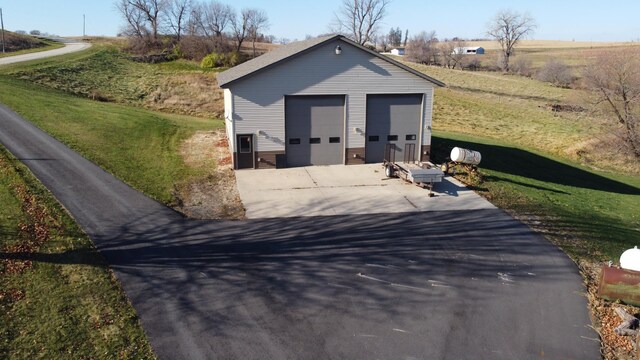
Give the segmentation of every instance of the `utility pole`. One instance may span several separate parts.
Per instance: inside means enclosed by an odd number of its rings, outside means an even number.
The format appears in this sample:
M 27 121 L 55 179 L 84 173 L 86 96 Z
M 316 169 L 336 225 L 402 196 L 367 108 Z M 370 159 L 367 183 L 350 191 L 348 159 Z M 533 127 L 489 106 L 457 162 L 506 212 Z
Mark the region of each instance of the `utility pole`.
M 0 21 L 2 37 L 2 53 L 5 53 L 5 39 L 4 30 L 3 19 L 2 8 L 0 8 Z
M 85 27 L 86 23 L 86 17 L 84 13 L 83 16 L 83 38 L 86 37 Z

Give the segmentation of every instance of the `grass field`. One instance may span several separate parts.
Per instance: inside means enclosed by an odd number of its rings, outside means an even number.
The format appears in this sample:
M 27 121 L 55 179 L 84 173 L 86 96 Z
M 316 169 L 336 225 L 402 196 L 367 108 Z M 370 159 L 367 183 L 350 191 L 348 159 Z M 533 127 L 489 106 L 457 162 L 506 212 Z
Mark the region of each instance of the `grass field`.
M 140 359 L 155 358 L 140 326 L 136 315 L 103 258 L 98 253 L 89 239 L 47 191 L 22 164 L 0 147 L 0 238 L 0 359 L 60 359 L 64 358 L 107 359 L 117 358 Z
M 617 260 L 623 250 L 633 247 L 640 239 L 640 177 L 596 171 L 551 154 L 499 140 L 437 131 L 433 139 L 434 160 L 444 160 L 453 145 L 480 151 L 482 155 L 481 171 L 484 176 L 483 182 L 475 182 L 475 189 L 497 206 L 514 214 L 549 238 L 575 259 L 602 260 Z
M 455 144 L 480 151 L 483 155 L 482 172 L 486 174 L 485 182 L 478 185 L 478 190 L 496 205 L 522 217 L 529 225 L 542 231 L 552 240 L 575 258 L 617 260 L 622 251 L 640 242 L 640 162 L 629 154 L 624 155 L 609 145 L 618 142 L 612 134 L 616 126 L 588 110 L 559 112 L 553 110 L 553 105 L 583 106 L 589 99 L 588 92 L 578 89 L 563 89 L 529 78 L 497 72 L 470 72 L 406 63 L 411 66 L 446 83 L 448 88 L 437 89 L 435 94 L 433 127 L 438 135 L 434 140 L 434 153 L 450 148 Z
M 530 69 L 533 73 L 540 68 L 550 60 L 558 60 L 571 67 L 575 76 L 580 78 L 582 68 L 593 58 L 598 54 L 602 52 L 625 51 L 630 47 L 640 47 L 640 42 L 593 42 L 538 40 L 523 40 L 518 43 L 514 54 L 510 61 L 512 65 L 517 62 L 524 60 L 529 63 Z M 496 41 L 469 41 L 466 46 L 479 46 L 485 48 L 486 52 L 484 55 L 470 55 L 466 57 L 468 60 L 472 59 L 479 60 L 483 67 L 491 68 L 497 66 L 500 47 Z
M 105 102 L 112 102 L 143 107 L 147 109 L 201 117 L 220 118 L 223 112 L 222 99 L 222 91 L 217 88 L 214 71 L 203 71 L 193 62 L 182 60 L 165 63 L 151 64 L 138 63 L 130 60 L 129 56 L 119 51 L 118 46 L 109 41 L 105 43 L 98 41 L 88 50 L 54 58 L 7 66 L 0 68 L 0 73 L 14 78 L 27 80 L 31 82 L 79 96 Z
M 198 130 L 223 128 L 222 121 L 159 113 L 123 105 L 93 101 L 0 75 L 0 101 L 96 163 L 139 190 L 160 201 L 170 205 L 175 203 L 174 188 L 191 177 L 198 176 L 198 172 L 186 166 L 178 151 L 182 142 Z
M 465 71 L 407 63 L 411 66 L 446 83 L 448 88 L 436 88 L 433 123 L 436 130 L 479 136 L 505 141 L 517 146 L 533 148 L 572 160 L 595 168 L 640 175 L 640 163 L 628 154 L 623 154 L 610 147 L 619 142 L 613 134 L 616 127 L 613 123 L 591 111 L 589 107 L 590 96 L 588 92 L 578 89 L 563 89 L 530 78 L 514 75 L 506 75 L 499 72 Z M 579 111 L 554 111 L 553 106 L 575 106 Z

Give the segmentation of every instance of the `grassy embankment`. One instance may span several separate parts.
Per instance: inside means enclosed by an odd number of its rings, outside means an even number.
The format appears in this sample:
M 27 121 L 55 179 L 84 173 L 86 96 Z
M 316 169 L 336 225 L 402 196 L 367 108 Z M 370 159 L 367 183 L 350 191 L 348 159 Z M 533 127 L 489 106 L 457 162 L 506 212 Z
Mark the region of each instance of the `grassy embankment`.
M 156 66 L 135 63 L 119 58 L 110 51 L 98 46 L 87 51 L 24 65 L 17 65 L 0 69 L 0 101 L 82 154 L 141 191 L 162 202 L 171 205 L 176 201 L 174 188 L 191 177 L 202 175 L 200 171 L 186 166 L 178 151 L 182 142 L 198 130 L 222 128 L 222 121 L 156 112 L 122 104 L 140 104 L 162 80 L 162 76 L 156 73 Z M 115 102 L 94 101 L 91 97 Z M 36 85 L 32 82 L 40 83 L 47 86 Z
M 58 42 L 42 38 L 38 38 L 26 35 L 21 35 L 11 32 L 5 31 L 5 53 L 0 53 L 0 58 L 4 57 L 50 50 L 58 48 L 64 47 L 63 43 Z
M 155 358 L 140 326 L 136 315 L 104 260 L 97 252 L 90 240 L 50 194 L 19 161 L 0 148 L 0 235 L 0 359 L 35 359 L 89 358 L 96 359 L 129 358 L 143 359 Z
M 458 71 L 412 64 L 416 68 L 447 83 L 448 88 L 437 90 L 434 113 L 434 152 L 442 159 L 448 149 L 457 145 L 481 151 L 483 158 L 481 169 L 486 176 L 477 189 L 495 204 L 516 214 L 531 226 L 539 230 L 576 259 L 605 260 L 617 260 L 622 251 L 640 242 L 640 163 L 635 159 L 617 154 L 605 146 L 611 141 L 611 129 L 603 119 L 595 118 L 586 111 L 553 112 L 551 106 L 555 104 L 577 103 L 588 95 L 581 90 L 562 89 L 527 78 L 494 73 Z

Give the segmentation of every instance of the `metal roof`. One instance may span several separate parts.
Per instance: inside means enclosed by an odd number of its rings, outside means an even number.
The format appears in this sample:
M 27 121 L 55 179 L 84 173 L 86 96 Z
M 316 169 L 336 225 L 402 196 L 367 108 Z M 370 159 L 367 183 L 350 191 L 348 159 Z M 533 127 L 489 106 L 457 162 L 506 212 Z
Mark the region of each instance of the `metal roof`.
M 430 82 L 438 86 L 445 86 L 445 84 L 386 56 L 381 55 L 341 35 L 329 35 L 331 36 L 318 37 L 303 41 L 295 42 L 281 46 L 273 50 L 218 74 L 217 78 L 219 86 L 224 88 L 236 81 L 246 77 L 265 70 L 280 63 L 287 61 L 297 56 L 307 52 L 327 42 L 338 39 L 357 48 L 405 70 Z

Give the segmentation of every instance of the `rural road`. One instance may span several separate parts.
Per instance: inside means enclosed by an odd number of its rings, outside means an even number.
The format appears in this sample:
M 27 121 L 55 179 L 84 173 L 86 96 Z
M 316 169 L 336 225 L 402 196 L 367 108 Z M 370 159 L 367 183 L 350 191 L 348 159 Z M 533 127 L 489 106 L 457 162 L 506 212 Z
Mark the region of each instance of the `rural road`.
M 161 359 L 210 359 L 214 358 L 269 359 L 517 359 L 549 358 L 600 359 L 598 336 L 591 328 L 582 281 L 574 264 L 563 253 L 522 224 L 497 209 L 396 214 L 331 216 L 223 222 L 190 220 L 137 192 L 0 104 L 0 141 L 46 185 L 91 237 L 116 274 L 136 310 L 155 351 Z M 39 261 L 59 262 L 56 254 L 41 254 Z
M 81 42 L 65 39 L 59 39 L 57 38 L 52 40 L 63 42 L 65 43 L 65 47 L 51 50 L 38 52 L 12 56 L 0 58 L 0 66 L 5 65 L 21 62 L 45 58 L 55 56 L 71 53 L 83 50 L 88 48 L 92 45 L 88 43 Z

